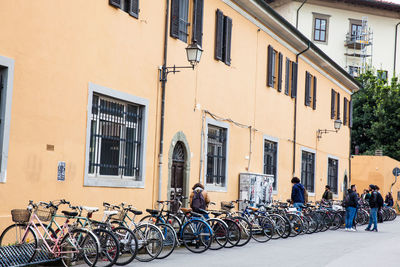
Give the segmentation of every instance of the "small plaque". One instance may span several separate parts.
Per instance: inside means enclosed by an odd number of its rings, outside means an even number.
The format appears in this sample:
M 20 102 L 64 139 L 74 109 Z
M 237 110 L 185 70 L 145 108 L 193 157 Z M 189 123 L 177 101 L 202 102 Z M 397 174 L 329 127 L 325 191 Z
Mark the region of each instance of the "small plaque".
M 66 163 L 64 162 L 58 162 L 57 179 L 59 181 L 65 181 L 65 171 Z

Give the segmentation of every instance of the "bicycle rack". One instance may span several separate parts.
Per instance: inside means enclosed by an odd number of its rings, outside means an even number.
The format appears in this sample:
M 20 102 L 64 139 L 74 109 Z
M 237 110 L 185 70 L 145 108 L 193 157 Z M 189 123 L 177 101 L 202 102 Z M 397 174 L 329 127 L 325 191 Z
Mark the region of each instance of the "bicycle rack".
M 18 246 L 15 245 L 0 247 L 0 267 L 9 267 L 13 266 L 14 267 L 27 266 L 37 264 L 47 263 L 57 261 L 60 259 L 58 258 L 53 258 L 51 253 L 46 253 L 46 248 L 43 244 L 37 252 L 33 260 L 28 263 L 29 258 L 27 256 L 33 249 L 32 245 L 26 244 Z

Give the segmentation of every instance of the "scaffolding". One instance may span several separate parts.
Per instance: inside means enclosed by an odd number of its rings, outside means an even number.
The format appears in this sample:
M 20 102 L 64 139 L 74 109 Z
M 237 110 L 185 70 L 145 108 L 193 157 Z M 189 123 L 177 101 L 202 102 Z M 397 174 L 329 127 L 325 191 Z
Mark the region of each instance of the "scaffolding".
M 345 55 L 346 57 L 346 68 L 352 76 L 358 76 L 363 73 L 367 70 L 368 66 L 372 66 L 373 36 L 372 30 L 368 26 L 368 17 L 362 17 L 361 25 L 355 24 L 350 24 L 350 31 L 346 35 L 345 45 L 346 49 Z

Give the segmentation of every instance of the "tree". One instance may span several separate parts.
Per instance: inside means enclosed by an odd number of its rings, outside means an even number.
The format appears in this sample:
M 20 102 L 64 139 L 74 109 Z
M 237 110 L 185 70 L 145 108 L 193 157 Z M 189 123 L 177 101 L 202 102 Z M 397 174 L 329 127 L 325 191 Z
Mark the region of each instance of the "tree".
M 352 145 L 353 154 L 355 146 L 359 146 L 359 150 L 361 154 L 369 155 L 373 155 L 376 149 L 382 149 L 384 154 L 400 161 L 400 85 L 397 78 L 393 78 L 390 84 L 380 75 L 376 76 L 370 71 L 368 71 L 357 79 L 364 87 L 352 96 L 353 112 Z

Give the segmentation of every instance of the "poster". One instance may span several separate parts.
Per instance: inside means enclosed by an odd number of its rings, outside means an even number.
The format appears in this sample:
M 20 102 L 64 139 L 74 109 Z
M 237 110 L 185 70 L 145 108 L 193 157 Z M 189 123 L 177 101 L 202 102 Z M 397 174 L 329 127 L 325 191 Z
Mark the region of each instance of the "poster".
M 239 179 L 239 200 L 248 200 L 254 202 L 250 206 L 255 206 L 258 204 L 268 203 L 272 202 L 272 187 L 274 179 L 273 175 L 269 175 L 252 173 L 241 173 Z M 241 203 L 239 205 L 240 209 L 244 208 L 246 204 Z

